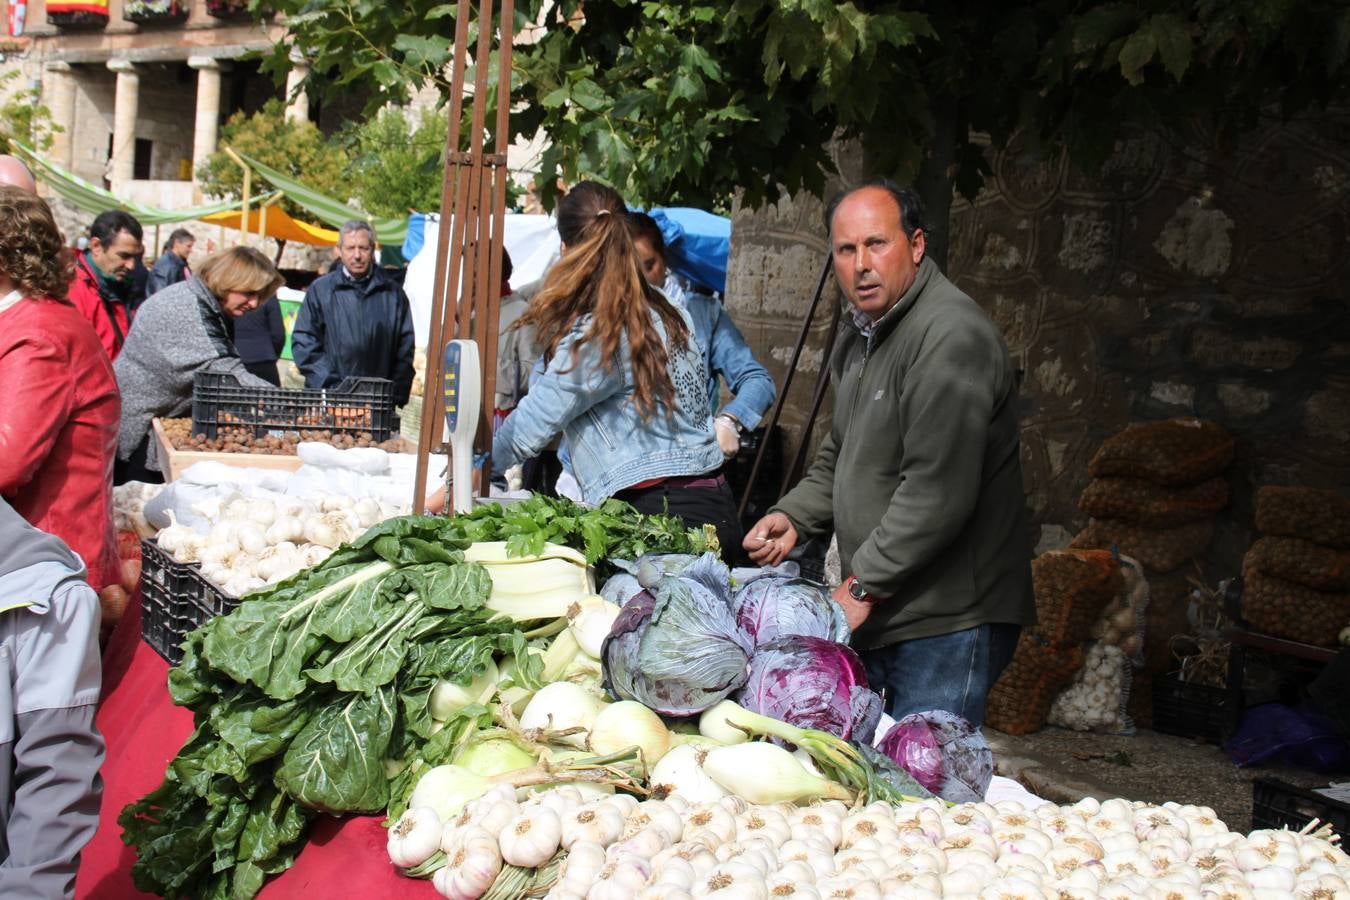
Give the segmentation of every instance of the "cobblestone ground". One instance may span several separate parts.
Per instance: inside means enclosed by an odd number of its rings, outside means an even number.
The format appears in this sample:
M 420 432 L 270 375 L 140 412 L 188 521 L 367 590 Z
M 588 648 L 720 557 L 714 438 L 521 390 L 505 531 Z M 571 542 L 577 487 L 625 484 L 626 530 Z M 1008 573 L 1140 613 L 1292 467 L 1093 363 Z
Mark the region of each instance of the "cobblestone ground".
M 1350 775 L 1331 776 L 1288 767 L 1238 768 L 1218 746 L 1143 730 L 1132 736 L 1080 733 L 1052 727 L 1030 735 L 1015 737 L 996 732 L 987 733 L 1002 775 L 1016 778 L 1036 794 L 1058 802 L 1069 802 L 1086 793 L 1102 799 L 1112 796 L 1157 803 L 1169 801 L 1211 806 L 1233 831 L 1246 831 L 1251 828 L 1252 782 L 1257 776 L 1271 776 L 1301 787 L 1314 787 L 1349 779 Z

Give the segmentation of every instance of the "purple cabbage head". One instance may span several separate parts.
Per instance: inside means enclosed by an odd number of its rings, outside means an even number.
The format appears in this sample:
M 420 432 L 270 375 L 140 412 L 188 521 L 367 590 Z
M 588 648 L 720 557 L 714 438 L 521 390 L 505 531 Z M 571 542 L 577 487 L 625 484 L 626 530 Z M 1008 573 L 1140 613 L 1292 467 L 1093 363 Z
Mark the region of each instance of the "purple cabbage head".
M 635 700 L 666 716 L 693 716 L 727 697 L 745 683 L 750 646 L 737 627 L 730 606 L 729 572 L 714 554 L 708 553 L 678 575 L 663 574 L 624 605 L 603 645 L 601 655 L 606 689 L 621 699 Z
M 806 635 L 790 635 L 770 641 L 755 649 L 745 685 L 735 700 L 745 708 L 801 727 L 826 731 L 845 739 L 854 739 L 870 743 L 882 712 L 882 700 L 868 687 L 862 661 L 849 646 L 823 638 Z
M 992 752 L 980 732 L 961 716 L 942 710 L 934 710 L 905 716 L 896 722 L 877 745 L 879 750 L 914 777 L 923 786 L 945 800 L 956 803 L 983 801 L 993 775 Z
M 688 554 L 645 554 L 636 560 L 614 559 L 609 561 L 619 570 L 607 580 L 600 591 L 600 596 L 621 607 L 636 596 L 646 587 L 653 587 L 662 574 L 678 575 L 698 561 L 699 557 Z
M 738 625 L 756 648 L 779 638 L 794 635 L 814 636 L 845 644 L 849 641 L 851 634 L 842 610 L 832 599 L 824 586 L 804 579 L 775 575 L 764 575 L 749 581 L 738 589 L 732 601 Z

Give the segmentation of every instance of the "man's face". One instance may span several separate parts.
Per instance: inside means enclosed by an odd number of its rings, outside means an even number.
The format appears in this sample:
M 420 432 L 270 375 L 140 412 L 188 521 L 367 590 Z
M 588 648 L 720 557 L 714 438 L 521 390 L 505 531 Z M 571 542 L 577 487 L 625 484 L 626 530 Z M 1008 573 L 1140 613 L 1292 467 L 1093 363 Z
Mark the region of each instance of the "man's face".
M 656 250 L 648 238 L 638 238 L 633 241 L 644 276 L 650 285 L 660 288 L 665 284 L 667 271 L 664 259 Z
M 897 303 L 914 282 L 918 265 L 923 259 L 925 240 L 922 230 L 916 230 L 912 240 L 902 230 L 900 206 L 889 192 L 879 187 L 867 187 L 847 196 L 836 209 L 831 226 L 831 248 L 836 279 L 851 304 L 874 321 L 879 319 Z
M 181 240 L 173 242 L 172 251 L 186 262 L 191 253 L 195 242 L 192 240 Z
M 90 258 L 105 276 L 114 280 L 126 281 L 130 278 L 136 261 L 143 253 L 142 243 L 127 231 L 119 231 L 107 245 L 97 238 L 91 238 L 89 244 Z
M 338 248 L 339 255 L 343 264 L 352 275 L 359 277 L 364 276 L 371 268 L 373 253 L 373 249 L 369 233 L 362 231 L 356 231 L 346 235 L 342 240 Z

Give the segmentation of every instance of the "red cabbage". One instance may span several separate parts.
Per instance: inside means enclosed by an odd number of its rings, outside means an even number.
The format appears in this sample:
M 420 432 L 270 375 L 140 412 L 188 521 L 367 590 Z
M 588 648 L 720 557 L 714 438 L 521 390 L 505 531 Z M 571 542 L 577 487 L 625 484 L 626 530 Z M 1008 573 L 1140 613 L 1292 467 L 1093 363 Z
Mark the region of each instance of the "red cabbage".
M 745 683 L 750 646 L 737 627 L 730 608 L 729 571 L 713 554 L 708 553 L 678 576 L 660 575 L 652 585 L 627 601 L 615 621 L 601 651 L 605 686 L 613 696 L 637 701 L 665 716 L 692 716 L 723 700 Z
M 868 687 L 863 662 L 849 646 L 826 639 L 807 635 L 790 635 L 770 641 L 754 650 L 747 682 L 735 700 L 745 708 L 802 727 L 827 731 L 842 738 L 870 742 L 882 712 L 882 700 Z
M 756 647 L 788 635 L 805 635 L 828 639 L 840 643 L 848 643 L 851 634 L 842 610 L 832 599 L 827 588 L 815 582 L 773 574 L 766 574 L 752 579 L 742 585 L 732 600 L 738 625 Z
M 950 802 L 979 802 L 983 800 L 993 776 L 992 752 L 980 732 L 961 716 L 941 709 L 905 716 L 895 723 L 877 745 L 879 750 L 912 775 L 918 782 L 938 796 Z

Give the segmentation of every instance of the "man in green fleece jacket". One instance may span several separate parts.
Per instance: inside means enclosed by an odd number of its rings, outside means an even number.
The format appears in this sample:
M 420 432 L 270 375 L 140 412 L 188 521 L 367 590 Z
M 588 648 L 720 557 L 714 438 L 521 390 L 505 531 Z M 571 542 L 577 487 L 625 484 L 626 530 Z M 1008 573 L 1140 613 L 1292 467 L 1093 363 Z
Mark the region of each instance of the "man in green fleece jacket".
M 886 694 L 887 712 L 894 717 L 943 708 L 982 725 L 987 692 L 1011 657 L 1022 625 L 1036 621 L 1030 575 L 1030 546 L 1020 464 L 1015 375 L 1007 348 L 993 321 L 924 257 L 923 209 L 916 192 L 877 180 L 839 196 L 826 211 L 836 281 L 852 306 L 852 316 L 830 361 L 837 396 L 832 426 L 805 478 L 750 530 L 743 545 L 757 564 L 777 564 L 802 539 L 836 532 L 845 580 L 833 595 L 845 611 L 873 688 Z

